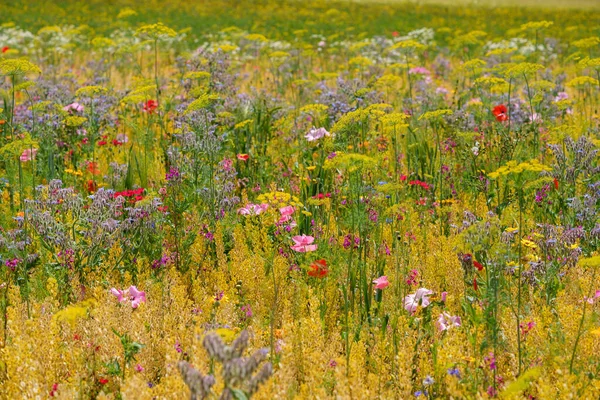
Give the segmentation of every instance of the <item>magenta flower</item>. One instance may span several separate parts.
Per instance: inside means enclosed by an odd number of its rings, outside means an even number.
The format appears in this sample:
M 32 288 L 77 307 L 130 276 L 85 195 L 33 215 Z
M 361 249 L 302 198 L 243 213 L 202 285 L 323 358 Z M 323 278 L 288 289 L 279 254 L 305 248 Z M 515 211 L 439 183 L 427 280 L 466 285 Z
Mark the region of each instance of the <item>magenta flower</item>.
M 415 294 L 411 294 L 405 297 L 404 302 L 404 308 L 412 314 L 414 314 L 418 307 L 419 306 L 426 307 L 430 304 L 430 300 L 428 296 L 432 295 L 434 293 L 430 290 L 425 288 L 419 288 Z
M 269 208 L 268 204 L 252 204 L 250 203 L 243 207 L 238 210 L 238 214 L 244 215 L 255 216 L 260 214 L 264 212 Z
M 21 162 L 26 162 L 30 161 L 35 158 L 36 155 L 38 150 L 36 149 L 25 149 L 21 155 L 19 156 Z
M 146 300 L 146 296 L 144 291 L 140 291 L 134 286 L 130 286 L 129 291 L 130 298 L 132 302 L 132 308 L 135 308 L 134 309 L 138 307 L 140 303 L 144 302 L 145 304 Z
M 445 331 L 450 329 L 454 327 L 461 327 L 461 321 L 460 316 L 452 316 L 446 312 L 442 312 L 439 317 L 437 321 L 437 326 L 440 331 Z
M 312 128 L 305 136 L 305 137 L 309 142 L 318 140 L 326 136 L 330 136 L 330 134 L 325 128 L 321 128 L 315 129 L 317 128 Z
M 290 248 L 295 251 L 303 253 L 308 252 L 317 251 L 317 245 L 313 243 L 315 239 L 313 236 L 301 235 L 302 236 L 297 236 L 291 237 L 295 244 Z
M 379 289 L 381 290 L 389 286 L 389 284 L 387 276 L 382 276 L 372 281 L 375 285 L 374 287 L 375 289 Z

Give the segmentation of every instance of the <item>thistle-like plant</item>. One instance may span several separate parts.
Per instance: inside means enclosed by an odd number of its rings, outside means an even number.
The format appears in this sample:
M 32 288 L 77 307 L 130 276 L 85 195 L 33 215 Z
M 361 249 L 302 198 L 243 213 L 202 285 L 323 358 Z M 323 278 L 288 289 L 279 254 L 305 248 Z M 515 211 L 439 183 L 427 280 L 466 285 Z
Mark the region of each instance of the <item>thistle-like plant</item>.
M 245 330 L 234 340 L 230 346 L 224 344 L 220 336 L 211 332 L 204 337 L 203 345 L 211 358 L 222 364 L 222 377 L 225 384 L 219 400 L 235 400 L 249 399 L 257 390 L 260 384 L 266 381 L 272 375 L 272 366 L 270 362 L 264 363 L 261 369 L 255 374 L 256 371 L 269 352 L 265 349 L 257 350 L 251 357 L 241 357 L 248 345 L 249 334 Z M 190 388 L 191 394 L 190 399 L 195 400 L 211 398 L 217 396 L 211 389 L 217 381 L 213 375 L 204 376 L 186 361 L 180 361 L 178 367 L 186 385 Z

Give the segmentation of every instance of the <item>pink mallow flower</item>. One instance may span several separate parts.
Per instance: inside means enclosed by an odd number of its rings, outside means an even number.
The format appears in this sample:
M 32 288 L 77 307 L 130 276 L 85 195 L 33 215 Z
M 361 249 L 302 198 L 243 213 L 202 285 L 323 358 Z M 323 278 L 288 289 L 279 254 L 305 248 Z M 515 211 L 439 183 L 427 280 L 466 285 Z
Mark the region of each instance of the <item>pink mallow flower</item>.
M 600 298 L 600 290 L 597 290 L 593 296 L 594 297 L 585 297 L 584 299 L 590 304 L 594 304 L 594 303 L 599 296 Z
M 382 276 L 372 281 L 375 285 L 374 287 L 375 289 L 379 289 L 381 290 L 389 286 L 389 282 L 387 276 Z
M 121 302 L 131 301 L 132 308 L 138 308 L 139 305 L 146 302 L 146 295 L 144 291 L 139 291 L 136 286 L 130 286 L 128 290 L 128 297 L 126 294 L 125 290 L 121 290 L 114 288 L 111 289 L 111 293 L 116 296 L 118 301 Z
M 295 211 L 294 207 L 292 206 L 287 206 L 279 209 L 281 216 L 279 220 L 278 219 L 278 224 L 284 224 L 289 223 L 290 227 L 294 227 L 298 225 L 296 223 L 292 216 Z
M 301 235 L 302 236 L 297 236 L 291 237 L 295 244 L 290 248 L 295 251 L 303 253 L 308 252 L 317 251 L 317 245 L 313 243 L 315 239 L 313 236 Z
M 460 316 L 452 316 L 446 312 L 442 312 L 439 317 L 437 321 L 437 326 L 440 331 L 445 331 L 450 329 L 454 327 L 461 327 L 461 321 Z
M 247 204 L 246 206 L 241 208 L 238 210 L 238 214 L 251 216 L 255 216 L 260 214 L 264 212 L 269 208 L 268 204 Z
M 430 300 L 428 296 L 432 295 L 434 293 L 430 290 L 425 288 L 419 288 L 415 294 L 410 294 L 405 297 L 404 302 L 404 308 L 412 314 L 414 314 L 418 307 L 419 306 L 426 307 L 430 304 Z
M 75 112 L 79 113 L 83 112 L 84 108 L 84 106 L 79 103 L 75 102 L 63 107 L 64 112 L 65 111 L 66 111 L 70 113 Z
M 116 296 L 118 301 L 121 302 L 125 301 L 126 300 L 124 297 L 125 293 L 123 290 L 119 290 L 115 288 L 112 288 L 111 291 L 112 294 Z
M 309 142 L 318 140 L 326 136 L 330 136 L 330 134 L 326 129 L 321 127 L 322 128 L 315 129 L 317 128 L 312 128 L 305 136 L 305 137 Z
M 130 298 L 132 301 L 132 308 L 136 308 L 138 307 L 140 303 L 144 302 L 145 304 L 146 300 L 146 296 L 144 291 L 140 291 L 134 286 L 130 286 L 129 291 Z
M 22 162 L 26 162 L 30 161 L 35 158 L 36 155 L 38 151 L 37 149 L 25 149 L 21 155 L 20 156 L 20 161 Z

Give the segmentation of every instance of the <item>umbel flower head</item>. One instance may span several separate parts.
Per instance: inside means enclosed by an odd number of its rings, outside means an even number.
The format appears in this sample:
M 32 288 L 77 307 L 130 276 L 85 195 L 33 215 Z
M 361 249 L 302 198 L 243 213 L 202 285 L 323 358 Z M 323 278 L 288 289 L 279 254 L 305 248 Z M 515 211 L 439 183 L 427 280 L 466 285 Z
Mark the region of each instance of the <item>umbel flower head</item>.
M 162 38 L 170 37 L 174 37 L 178 34 L 172 29 L 159 22 L 160 23 L 145 25 L 136 30 L 136 36 L 145 37 L 150 39 L 155 40 Z
M 0 62 L 0 75 L 10 76 L 32 74 L 39 74 L 42 72 L 40 68 L 26 59 L 7 59 Z

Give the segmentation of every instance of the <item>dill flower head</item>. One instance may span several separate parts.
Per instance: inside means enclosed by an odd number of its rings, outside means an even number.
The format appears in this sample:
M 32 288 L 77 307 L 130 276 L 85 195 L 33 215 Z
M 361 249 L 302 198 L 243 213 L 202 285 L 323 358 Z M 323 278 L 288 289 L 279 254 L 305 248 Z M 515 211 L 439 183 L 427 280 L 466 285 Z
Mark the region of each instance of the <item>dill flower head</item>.
M 172 29 L 159 22 L 155 24 L 145 25 L 139 28 L 135 32 L 136 36 L 150 38 L 148 39 L 156 40 L 169 37 L 173 37 L 177 36 L 177 32 Z
M 14 76 L 18 75 L 37 74 L 41 74 L 41 69 L 36 65 L 32 63 L 26 59 L 23 58 L 19 59 L 7 59 L 0 62 L 0 75 Z

